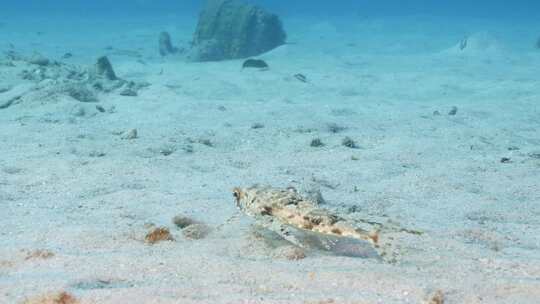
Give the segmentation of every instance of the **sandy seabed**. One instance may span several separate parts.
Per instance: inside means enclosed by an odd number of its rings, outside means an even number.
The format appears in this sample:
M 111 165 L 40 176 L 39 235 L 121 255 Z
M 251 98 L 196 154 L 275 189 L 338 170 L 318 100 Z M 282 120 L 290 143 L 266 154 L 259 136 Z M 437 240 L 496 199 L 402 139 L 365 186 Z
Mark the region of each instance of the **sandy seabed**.
M 538 24 L 497 24 L 479 20 L 444 20 L 421 17 L 348 20 L 284 17 L 290 43 L 259 57 L 271 65 L 268 71 L 241 69 L 242 60 L 206 63 L 187 62 L 180 57 L 161 58 L 156 48 L 159 31 L 168 30 L 179 47 L 187 47 L 196 21 L 194 17 L 168 16 L 161 18 L 85 19 L 4 17 L 0 29 L 0 49 L 30 55 L 36 51 L 53 60 L 90 67 L 98 56 L 108 55 L 118 75 L 126 80 L 151 83 L 134 97 L 100 93 L 98 103 L 82 103 L 70 97 L 40 89 L 47 84 L 23 79 L 20 74 L 36 67 L 24 61 L 0 59 L 0 104 L 16 95 L 21 97 L 0 112 L 0 303 L 232 303 L 539 303 L 540 285 L 540 51 L 534 48 Z M 400 254 L 395 264 L 309 252 L 305 258 L 289 260 L 278 255 L 253 235 L 252 219 L 237 214 L 231 189 L 256 183 L 303 189 L 317 186 L 326 201 L 325 207 L 358 219 L 390 221 L 423 234 L 396 233 L 390 236 Z M 210 235 L 198 240 L 188 239 L 170 220 L 181 213 L 213 227 Z M 169 228 L 173 241 L 145 244 L 145 234 L 154 226 Z M 345 136 L 355 141 L 357 149 L 341 145 Z M 126 139 L 125 133 L 136 128 L 138 138 Z M 324 145 L 317 148 L 309 144 L 317 137 Z M 469 37 L 465 48 L 461 39 Z M 295 75 L 305 75 L 306 83 Z

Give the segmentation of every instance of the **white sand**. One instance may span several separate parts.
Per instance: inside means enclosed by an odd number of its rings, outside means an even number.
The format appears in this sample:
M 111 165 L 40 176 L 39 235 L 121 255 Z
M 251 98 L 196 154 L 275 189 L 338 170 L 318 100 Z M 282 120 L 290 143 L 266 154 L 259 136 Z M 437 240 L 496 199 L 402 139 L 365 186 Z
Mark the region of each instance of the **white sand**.
M 55 60 L 70 51 L 75 56 L 65 62 L 90 65 L 99 55 L 108 54 L 118 75 L 128 80 L 151 82 L 136 98 L 112 94 L 99 96 L 104 109 L 115 107 L 114 113 L 99 113 L 93 104 L 82 104 L 66 96 L 42 96 L 39 90 L 25 95 L 18 103 L 0 111 L 0 303 L 18 303 L 29 297 L 64 290 L 85 303 L 420 303 L 436 290 L 443 291 L 447 303 L 538 303 L 540 292 L 540 160 L 528 155 L 540 152 L 540 52 L 533 49 L 537 25 L 519 24 L 499 26 L 482 21 L 433 20 L 419 17 L 352 21 L 285 19 L 291 43 L 262 56 L 270 65 L 270 71 L 240 70 L 242 60 L 213 63 L 188 63 L 178 58 L 160 59 L 156 48 L 158 32 L 169 29 L 177 45 L 186 46 L 195 25 L 194 17 L 170 16 L 148 20 L 92 20 L 6 19 L 0 34 L 0 47 L 6 51 L 12 42 L 16 51 L 27 54 L 38 51 Z M 198 241 L 186 240 L 170 221 L 176 214 L 185 214 L 216 227 L 236 213 L 231 188 L 256 183 L 303 188 L 318 181 L 329 208 L 357 205 L 360 210 L 350 216 L 366 219 L 391 219 L 403 226 L 425 232 L 420 236 L 401 233 L 394 236 L 404 255 L 395 266 L 368 260 L 312 254 L 300 261 L 276 260 L 263 245 L 250 237 L 250 218 L 242 217 Z M 142 242 L 149 223 L 170 228 L 176 240 L 148 246 Z M 0 67 L 0 84 L 13 87 L 31 84 L 16 75 L 27 66 Z M 488 33 L 474 36 L 469 48 L 460 52 L 456 46 L 464 36 L 476 33 Z M 29 250 L 49 250 L 54 257 L 25 259 Z M 136 128 L 140 138 L 124 141 L 115 133 Z M 326 123 L 337 123 L 348 128 L 337 135 L 327 131 Z M 361 149 L 350 149 L 340 145 L 345 135 L 354 139 Z M 310 141 L 318 136 L 327 146 L 310 148 Z M 73 107 L 86 108 L 87 117 L 73 116 Z M 302 83 L 292 76 L 300 72 L 306 76 L 309 83 Z M 210 139 L 214 148 L 188 140 Z M 176 151 L 167 157 L 158 153 L 169 147 Z M 454 105 L 459 108 L 456 116 L 446 115 Z M 263 123 L 264 129 L 251 129 L 252 123 Z M 131 50 L 141 55 L 137 57 L 119 50 Z M 194 153 L 184 152 L 187 145 L 193 145 Z M 512 159 L 510 163 L 500 163 L 502 156 Z

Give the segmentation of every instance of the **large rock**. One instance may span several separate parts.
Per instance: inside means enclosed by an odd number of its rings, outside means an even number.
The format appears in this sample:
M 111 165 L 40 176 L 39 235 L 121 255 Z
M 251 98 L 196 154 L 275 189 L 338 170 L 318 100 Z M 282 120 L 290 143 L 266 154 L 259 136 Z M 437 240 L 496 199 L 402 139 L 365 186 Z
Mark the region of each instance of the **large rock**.
M 205 7 L 201 13 L 193 42 L 192 59 L 196 61 L 213 61 L 229 59 L 239 59 L 259 55 L 285 43 L 286 35 L 279 17 L 256 6 L 244 3 L 238 0 L 207 0 Z

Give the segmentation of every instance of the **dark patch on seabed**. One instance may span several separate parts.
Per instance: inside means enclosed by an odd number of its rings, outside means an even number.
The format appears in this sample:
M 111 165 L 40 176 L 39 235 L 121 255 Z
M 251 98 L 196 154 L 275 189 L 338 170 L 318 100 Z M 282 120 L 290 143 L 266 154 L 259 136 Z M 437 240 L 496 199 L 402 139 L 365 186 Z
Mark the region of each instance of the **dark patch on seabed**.
M 86 280 L 77 282 L 70 285 L 70 287 L 75 289 L 82 290 L 89 290 L 106 289 L 129 288 L 133 287 L 135 284 L 131 282 L 127 281 L 104 280 L 100 279 L 93 280 Z

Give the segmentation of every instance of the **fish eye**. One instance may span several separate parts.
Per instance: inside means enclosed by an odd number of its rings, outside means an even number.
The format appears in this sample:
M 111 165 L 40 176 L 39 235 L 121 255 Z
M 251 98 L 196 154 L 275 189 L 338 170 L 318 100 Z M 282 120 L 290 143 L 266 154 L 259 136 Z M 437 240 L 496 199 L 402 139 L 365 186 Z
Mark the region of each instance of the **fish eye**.
M 238 203 L 240 199 L 240 193 L 239 189 L 234 189 L 233 192 L 233 196 L 237 201 Z

